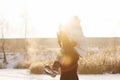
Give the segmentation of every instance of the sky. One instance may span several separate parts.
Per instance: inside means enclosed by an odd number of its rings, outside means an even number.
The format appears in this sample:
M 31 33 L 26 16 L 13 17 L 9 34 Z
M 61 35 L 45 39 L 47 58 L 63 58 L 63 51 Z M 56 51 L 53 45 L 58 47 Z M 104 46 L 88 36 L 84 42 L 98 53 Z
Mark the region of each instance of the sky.
M 27 33 L 26 36 L 27 38 L 31 38 L 50 37 L 56 37 L 56 34 L 59 24 L 67 20 L 72 16 L 77 15 L 79 18 L 81 22 L 80 25 L 82 26 L 83 32 L 86 37 L 120 37 L 119 26 L 120 28 L 120 9 L 119 11 L 120 5 L 120 1 L 118 0 L 0 0 L 0 34 L 2 30 L 5 38 L 25 38 L 25 29 Z M 1 33 L 0 36 L 1 38 Z

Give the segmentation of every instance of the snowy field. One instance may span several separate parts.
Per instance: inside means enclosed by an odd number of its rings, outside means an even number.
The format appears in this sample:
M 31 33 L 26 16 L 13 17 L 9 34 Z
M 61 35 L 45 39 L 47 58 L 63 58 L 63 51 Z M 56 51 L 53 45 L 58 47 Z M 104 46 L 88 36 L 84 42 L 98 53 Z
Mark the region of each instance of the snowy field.
M 60 76 L 61 75 L 58 75 L 54 78 L 53 78 L 48 75 L 46 75 L 42 74 L 44 75 L 39 74 L 35 75 L 36 74 L 31 74 L 30 75 L 29 70 L 25 69 L 0 69 L 0 80 L 59 80 Z M 120 80 L 120 74 L 102 74 L 92 75 L 94 74 L 89 75 L 85 75 L 81 74 L 83 75 L 79 75 L 79 80 Z

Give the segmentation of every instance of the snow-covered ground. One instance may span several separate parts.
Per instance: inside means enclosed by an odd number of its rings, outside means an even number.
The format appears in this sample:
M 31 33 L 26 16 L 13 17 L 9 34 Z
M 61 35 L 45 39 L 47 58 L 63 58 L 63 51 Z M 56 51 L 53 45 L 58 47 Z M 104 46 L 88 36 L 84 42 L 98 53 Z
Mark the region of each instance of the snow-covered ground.
M 37 74 L 31 74 L 30 75 L 29 70 L 25 69 L 0 69 L 0 80 L 60 80 L 59 77 L 60 79 L 60 75 L 58 75 L 54 78 L 53 78 L 48 75 L 42 74 L 43 75 L 39 74 L 35 75 Z M 120 74 L 95 74 L 97 75 L 90 74 L 86 75 L 80 74 L 79 76 L 79 80 L 120 80 Z
M 8 63 L 5 68 L 8 68 L 6 69 L 0 69 L 0 80 L 60 80 L 60 75 L 58 75 L 54 78 L 51 77 L 51 76 L 43 74 L 36 74 L 38 75 L 34 74 L 30 74 L 28 69 L 13 69 L 15 65 L 22 61 L 23 59 L 24 61 L 24 54 L 19 53 L 19 52 L 14 54 L 11 52 L 12 53 L 7 53 L 7 57 Z M 85 74 L 79 74 L 79 80 L 120 80 L 120 74 L 99 74 L 93 75 L 95 74 L 91 74 L 85 75 L 87 74 L 83 75 Z M 51 54 L 52 53 L 54 53 L 50 50 L 49 50 L 47 51 L 43 52 L 45 53 L 40 52 L 42 53 L 38 56 L 38 58 L 39 56 L 41 60 L 50 59 L 56 56 L 53 54 L 50 56 L 49 57 L 48 52 Z M 97 55 L 94 55 L 94 57 L 97 56 L 99 56 L 99 54 L 95 54 Z M 2 64 L 2 58 L 0 61 L 0 64 Z M 1 54 L 0 57 L 2 57 L 1 55 L 3 54 Z M 45 56 L 43 57 L 40 56 Z
M 3 54 L 4 53 L 0 52 L 0 67 L 8 69 L 12 69 L 20 62 L 25 61 L 25 54 L 23 53 L 17 52 L 13 53 L 15 52 L 6 52 L 6 56 L 8 64 L 3 64 Z M 48 48 L 42 51 L 38 54 L 34 56 L 33 54 L 31 60 L 40 59 L 38 60 L 43 61 L 48 60 L 56 58 L 55 51 L 56 53 L 57 48 Z M 29 57 L 31 56 L 30 54 Z
M 8 64 L 4 65 L 3 63 L 3 59 L 0 60 L 0 65 L 1 63 L 3 68 L 11 69 L 15 67 L 15 65 L 16 65 L 23 60 L 24 60 L 24 54 L 22 54 L 18 52 L 16 53 L 10 52 L 6 54 L 6 56 Z M 3 54 L 1 53 L 0 52 L 0 56 L 3 57 Z

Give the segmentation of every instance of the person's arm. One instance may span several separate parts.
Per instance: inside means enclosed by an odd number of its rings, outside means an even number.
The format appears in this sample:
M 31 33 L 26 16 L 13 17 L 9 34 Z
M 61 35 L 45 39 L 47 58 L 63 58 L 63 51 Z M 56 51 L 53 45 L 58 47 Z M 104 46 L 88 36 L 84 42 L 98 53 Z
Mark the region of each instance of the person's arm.
M 61 49 L 57 52 L 57 56 L 56 59 L 53 64 L 52 67 L 54 70 L 58 71 L 59 68 L 61 64 L 61 58 L 62 54 L 61 53 Z

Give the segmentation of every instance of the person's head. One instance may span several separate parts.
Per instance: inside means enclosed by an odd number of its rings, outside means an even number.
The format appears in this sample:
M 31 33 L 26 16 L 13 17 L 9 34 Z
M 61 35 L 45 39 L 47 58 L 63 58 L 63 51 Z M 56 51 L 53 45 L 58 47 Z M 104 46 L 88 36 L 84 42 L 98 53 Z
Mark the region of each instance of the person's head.
M 74 29 L 74 27 L 79 27 L 80 25 L 80 21 L 78 16 L 73 16 L 71 19 L 69 26 L 70 27 Z
M 80 22 L 79 17 L 78 16 L 74 16 L 73 15 L 72 20 L 76 22 L 76 21 Z

